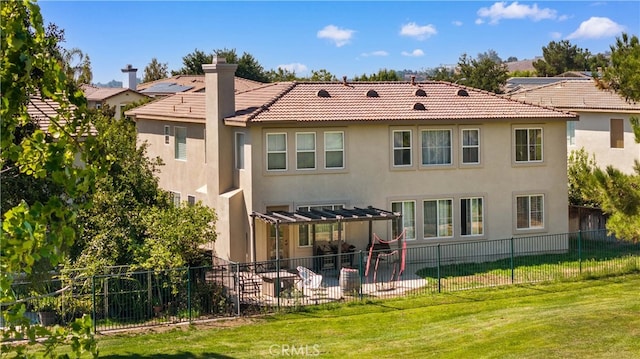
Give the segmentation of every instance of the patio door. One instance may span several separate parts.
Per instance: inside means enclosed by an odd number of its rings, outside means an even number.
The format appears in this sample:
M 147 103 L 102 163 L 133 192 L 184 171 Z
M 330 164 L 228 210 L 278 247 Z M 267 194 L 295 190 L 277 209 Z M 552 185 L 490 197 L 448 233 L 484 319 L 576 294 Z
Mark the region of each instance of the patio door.
M 279 259 L 289 259 L 289 226 L 284 225 L 280 225 L 278 230 L 279 234 Z M 268 256 L 267 260 L 272 260 L 276 259 L 276 226 L 273 224 L 268 224 L 267 252 Z M 287 211 L 289 210 L 288 206 L 274 206 L 272 207 L 267 207 L 267 212 L 272 211 Z

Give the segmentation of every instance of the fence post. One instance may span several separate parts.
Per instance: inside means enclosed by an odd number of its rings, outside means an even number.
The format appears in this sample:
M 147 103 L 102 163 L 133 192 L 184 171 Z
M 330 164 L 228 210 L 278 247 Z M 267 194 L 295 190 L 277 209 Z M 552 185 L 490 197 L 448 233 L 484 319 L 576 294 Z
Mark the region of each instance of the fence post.
M 237 306 L 236 310 L 237 312 L 237 316 L 240 317 L 241 313 L 241 294 L 240 292 L 241 290 L 239 272 L 239 263 L 235 263 L 235 264 L 236 265 L 231 267 L 234 268 L 235 273 L 233 273 L 235 280 Z
M 358 255 L 358 271 L 360 278 L 359 294 L 359 298 L 362 302 L 363 296 L 363 294 L 362 289 L 364 281 L 363 264 L 362 250 L 359 250 Z
M 441 293 L 441 271 L 440 273 L 441 267 L 441 246 L 439 243 L 437 246 L 437 269 L 438 289 L 438 293 Z
M 511 277 L 511 284 L 515 283 L 514 282 L 514 241 L 513 237 L 511 237 L 510 242 L 510 257 Z
M 95 275 L 93 275 L 92 278 L 92 307 L 93 327 L 93 331 L 94 335 L 96 333 L 97 323 L 97 316 L 96 303 L 95 282 Z
M 581 243 L 581 230 L 579 230 L 578 233 L 578 247 L 579 265 L 579 273 L 582 274 L 582 262 Z
M 187 299 L 188 317 L 188 321 L 191 322 L 192 318 L 192 311 L 191 298 L 192 300 L 191 291 L 191 282 L 190 267 L 187 267 Z

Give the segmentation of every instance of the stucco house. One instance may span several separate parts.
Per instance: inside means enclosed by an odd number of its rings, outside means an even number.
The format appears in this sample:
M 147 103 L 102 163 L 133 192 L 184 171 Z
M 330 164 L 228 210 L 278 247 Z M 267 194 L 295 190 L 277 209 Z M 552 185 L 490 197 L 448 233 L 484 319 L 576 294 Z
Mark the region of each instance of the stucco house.
M 124 107 L 131 103 L 136 102 L 148 97 L 148 96 L 130 88 L 115 88 L 97 87 L 90 85 L 82 85 L 81 88 L 87 100 L 87 106 L 90 108 L 99 109 L 106 105 L 115 108 L 115 118 L 120 119 L 122 115 Z
M 626 173 L 633 173 L 633 167 L 636 160 L 640 160 L 640 144 L 635 143 L 635 139 L 629 119 L 633 116 L 640 116 L 640 104 L 626 101 L 614 92 L 601 90 L 596 87 L 594 81 L 574 80 L 566 80 L 508 94 L 509 98 L 523 101 L 542 106 L 548 106 L 563 110 L 574 112 L 580 116 L 580 121 L 576 122 L 572 121 L 567 123 L 567 152 L 583 148 L 590 154 L 594 154 L 598 166 L 603 168 L 610 165 Z
M 215 255 L 241 262 L 312 256 L 315 243 L 342 239 L 359 249 L 366 249 L 372 230 L 380 236 L 390 238 L 405 228 L 407 246 L 466 241 L 481 241 L 539 234 L 565 233 L 568 229 L 566 177 L 566 122 L 579 119 L 574 113 L 528 104 L 471 88 L 444 82 L 299 83 L 295 82 L 270 83 L 244 91 L 234 91 L 234 66 L 217 57 L 212 64 L 204 65 L 206 91 L 202 93 L 179 93 L 126 112 L 136 121 L 139 141 L 148 141 L 148 155 L 162 157 L 165 163 L 159 175 L 160 186 L 174 193 L 176 200 L 199 201 L 215 208 L 218 215 Z M 401 214 L 400 220 L 370 221 L 394 214 Z M 279 227 L 279 223 L 295 223 Z

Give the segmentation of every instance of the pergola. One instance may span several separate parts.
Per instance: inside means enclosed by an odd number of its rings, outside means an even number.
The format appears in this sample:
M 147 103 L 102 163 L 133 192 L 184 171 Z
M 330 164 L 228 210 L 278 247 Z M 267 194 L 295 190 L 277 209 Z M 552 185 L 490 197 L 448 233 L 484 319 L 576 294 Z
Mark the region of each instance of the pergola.
M 257 212 L 253 212 L 251 216 L 253 220 L 252 251 L 252 259 L 255 263 L 256 257 L 256 233 L 255 228 L 256 218 L 275 226 L 276 234 L 276 260 L 280 259 L 279 237 L 280 225 L 313 225 L 312 236 L 313 247 L 315 248 L 316 241 L 315 234 L 315 224 L 338 223 L 338 255 L 341 254 L 342 229 L 340 224 L 343 222 L 361 222 L 365 221 L 369 223 L 369 246 L 372 246 L 372 237 L 373 233 L 372 226 L 373 221 L 386 220 L 395 220 L 401 218 L 401 214 L 397 212 L 392 212 L 370 206 L 366 208 L 360 208 L 356 207 L 352 209 L 345 208 L 332 210 L 320 210 L 316 209 L 304 210 L 297 210 L 293 212 L 283 211 L 272 211 L 264 213 Z

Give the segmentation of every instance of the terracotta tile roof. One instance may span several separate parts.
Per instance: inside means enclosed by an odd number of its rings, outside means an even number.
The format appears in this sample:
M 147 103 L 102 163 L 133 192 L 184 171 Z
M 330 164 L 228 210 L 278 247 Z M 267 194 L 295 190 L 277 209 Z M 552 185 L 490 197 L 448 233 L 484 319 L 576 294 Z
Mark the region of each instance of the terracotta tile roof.
M 574 114 L 531 105 L 500 97 L 494 94 L 445 82 L 425 82 L 413 84 L 409 82 L 363 82 L 344 85 L 340 83 L 298 83 L 267 107 L 246 118 L 249 122 L 306 121 L 390 121 L 417 120 L 462 120 L 485 119 L 574 118 Z M 371 89 L 377 93 L 377 97 L 366 96 Z M 323 90 L 328 93 L 328 97 L 320 97 L 319 93 Z M 464 92 L 469 96 L 459 96 L 458 91 Z M 419 96 L 415 92 L 424 92 L 425 96 Z
M 449 120 L 522 119 L 541 118 L 562 120 L 576 118 L 576 114 L 533 105 L 495 95 L 487 92 L 443 82 L 429 82 L 412 84 L 408 82 L 370 82 L 342 84 L 343 83 L 304 83 L 282 82 L 269 84 L 236 94 L 236 115 L 225 119 L 226 123 L 246 124 L 258 123 L 297 122 L 393 121 L 416 120 Z M 157 101 L 129 111 L 125 114 L 142 118 L 166 120 L 203 121 L 205 117 L 204 96 L 200 94 L 179 94 Z M 457 95 L 458 91 L 466 92 L 467 96 Z M 425 96 L 416 95 L 416 92 L 424 92 Z
M 103 101 L 118 94 L 133 90 L 126 88 L 118 88 L 96 87 L 88 85 L 82 85 L 81 88 L 85 95 L 88 101 Z
M 58 110 L 60 109 L 60 105 L 55 101 L 48 99 L 43 100 L 43 99 L 33 96 L 32 95 L 27 106 L 27 112 L 30 118 L 39 126 L 42 131 L 47 132 L 51 124 L 51 120 L 58 115 Z M 66 125 L 66 120 L 62 119 L 58 119 L 58 123 L 62 126 Z M 94 135 L 97 133 L 94 127 L 92 125 L 90 133 Z
M 567 80 L 559 82 L 516 92 L 506 95 L 510 98 L 538 105 L 554 107 L 556 108 L 575 111 L 582 110 L 607 110 L 640 111 L 640 104 L 627 102 L 621 97 L 615 93 L 610 91 L 601 90 L 596 87 L 593 81 L 575 80 Z
M 185 87 L 187 88 L 179 92 L 203 92 L 205 87 L 204 75 L 176 75 L 169 78 L 149 82 L 140 84 L 137 85 L 137 90 L 144 93 L 154 93 L 153 88 L 157 88 L 162 85 L 168 89 L 167 85 L 174 84 L 177 88 L 181 87 Z M 236 93 L 241 92 L 264 85 L 263 83 L 238 77 L 235 77 L 235 89 Z M 167 93 L 166 91 L 162 91 L 160 92 Z M 169 92 L 173 94 L 177 92 Z

